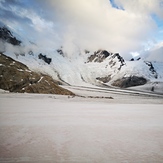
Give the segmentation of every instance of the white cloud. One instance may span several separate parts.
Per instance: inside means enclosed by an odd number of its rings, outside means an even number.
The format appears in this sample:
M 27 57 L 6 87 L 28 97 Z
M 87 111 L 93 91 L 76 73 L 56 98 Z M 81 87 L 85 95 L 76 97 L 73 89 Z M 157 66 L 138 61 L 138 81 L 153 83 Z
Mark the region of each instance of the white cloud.
M 77 45 L 82 48 L 89 48 L 93 49 L 104 48 L 111 51 L 115 52 L 119 52 L 123 54 L 126 58 L 129 57 L 129 51 L 138 51 L 143 47 L 143 43 L 151 37 L 153 32 L 156 28 L 155 22 L 151 18 L 149 14 L 156 11 L 158 13 L 162 11 L 157 10 L 157 4 L 153 1 L 148 4 L 147 8 L 145 8 L 146 3 L 144 1 L 137 3 L 136 7 L 132 6 L 139 0 L 132 2 L 131 0 L 130 3 L 124 3 L 127 2 L 122 0 L 124 10 L 119 10 L 112 7 L 108 0 L 84 0 L 80 1 L 72 0 L 64 1 L 66 0 L 54 0 L 56 1 L 48 0 L 53 8 L 58 19 L 56 20 L 62 22 L 62 25 L 67 27 L 71 26 L 75 30 L 71 32 L 68 28 L 64 28 L 63 34 L 69 32 L 70 37 L 74 37 Z M 140 12 L 146 10 L 145 14 L 136 14 L 139 12 L 130 12 L 134 9 L 135 10 L 138 8 Z M 119 4 L 121 1 L 116 0 Z
M 154 45 L 153 46 L 153 47 L 144 53 L 144 56 L 145 60 L 152 61 L 154 61 L 163 62 L 163 42 L 159 42 L 161 43 L 158 43 Z
M 116 4 L 124 8 L 126 11 L 137 14 L 138 15 L 146 15 L 148 16 L 150 14 L 155 14 L 159 16 L 161 17 L 159 18 L 163 18 L 163 0 L 126 0 L 128 1 L 124 0 L 114 0 Z
M 131 54 L 133 57 L 134 58 L 140 55 L 138 52 L 131 52 Z
M 113 8 L 109 0 L 84 0 L 80 1 L 74 0 L 37 0 L 33 1 L 28 1 L 31 6 L 26 9 L 24 5 L 19 11 L 20 6 L 12 7 L 13 12 L 14 12 L 22 18 L 28 18 L 31 22 L 28 24 L 19 24 L 23 29 L 27 29 L 26 33 L 31 36 L 38 40 L 40 45 L 45 47 L 64 46 L 64 49 L 67 50 L 69 56 L 73 53 L 74 49 L 83 49 L 96 50 L 100 48 L 115 52 L 120 52 L 125 58 L 130 59 L 131 57 L 131 52 L 143 50 L 145 42 L 149 42 L 149 40 L 153 40 L 153 37 L 157 31 L 157 27 L 154 20 L 151 18 L 151 14 L 155 14 L 162 18 L 163 12 L 161 5 L 162 0 L 114 0 L 115 4 L 122 6 L 123 10 Z M 34 3 L 38 5 L 37 8 L 32 4 Z M 18 21 L 14 24 L 18 25 Z M 10 23 L 11 27 L 13 25 Z

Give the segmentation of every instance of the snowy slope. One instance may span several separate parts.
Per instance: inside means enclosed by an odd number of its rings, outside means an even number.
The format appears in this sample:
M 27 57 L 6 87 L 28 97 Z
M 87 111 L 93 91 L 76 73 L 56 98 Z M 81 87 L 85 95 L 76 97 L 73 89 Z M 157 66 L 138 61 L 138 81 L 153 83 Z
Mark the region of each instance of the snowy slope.
M 151 83 L 158 82 L 162 84 L 163 80 L 163 62 L 148 62 L 141 59 L 134 61 L 124 61 L 122 57 L 117 53 L 106 52 L 105 50 L 99 50 L 95 52 L 87 51 L 79 51 L 81 50 L 76 51 L 76 54 L 70 57 L 67 57 L 63 47 L 59 51 L 56 49 L 44 49 L 29 41 L 25 39 L 20 37 L 19 35 L 14 33 L 22 41 L 21 46 L 14 46 L 8 43 L 5 43 L 5 54 L 27 65 L 31 69 L 35 71 L 50 75 L 56 80 L 59 80 L 66 84 L 74 85 L 87 86 L 92 84 L 97 85 L 105 84 L 106 85 L 111 85 L 115 81 L 122 78 L 126 78 L 132 76 L 136 76 L 145 78 L 147 80 L 147 84 Z M 47 63 L 41 59 L 37 58 L 40 53 L 52 60 L 50 64 Z
M 0 93 L 0 137 L 2 141 L 0 141 L 0 162 L 6 163 L 9 162 L 32 162 L 36 163 L 65 162 L 76 162 L 74 163 L 89 162 L 124 163 L 130 162 L 134 163 L 143 162 L 154 162 L 161 163 L 163 159 L 163 118 L 162 99 L 154 98 L 153 97 L 144 99 L 137 96 L 123 98 L 123 103 L 119 103 L 119 100 L 115 99 L 108 100 L 100 99 L 90 99 L 78 97 L 72 98 L 67 98 L 66 96 L 46 95 Z M 161 104 L 157 105 L 159 99 Z

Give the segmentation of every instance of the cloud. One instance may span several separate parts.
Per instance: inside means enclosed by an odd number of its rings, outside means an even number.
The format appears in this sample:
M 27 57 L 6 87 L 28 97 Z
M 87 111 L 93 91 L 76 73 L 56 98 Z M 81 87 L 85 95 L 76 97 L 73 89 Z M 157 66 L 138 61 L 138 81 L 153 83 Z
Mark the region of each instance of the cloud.
M 107 0 L 81 0 L 83 1 L 70 0 L 65 2 L 64 0 L 58 0 L 54 1 L 49 1 L 51 5 L 54 9 L 60 21 L 67 27 L 71 26 L 71 30 L 73 27 L 73 32 L 69 31 L 69 28 L 65 28 L 64 33 L 68 33 L 73 35 L 75 34 L 74 40 L 80 47 L 84 48 L 89 48 L 93 49 L 102 48 L 116 52 L 121 52 L 124 56 L 128 57 L 130 52 L 131 51 L 135 51 L 140 50 L 143 46 L 143 42 L 147 41 L 151 37 L 154 30 L 156 30 L 156 26 L 155 23 L 148 14 L 142 15 L 144 14 L 136 14 L 125 9 L 123 10 L 119 10 L 112 7 L 111 3 Z
M 163 0 L 127 0 L 129 1 L 123 0 L 114 0 L 116 4 L 122 8 L 123 8 L 127 11 L 131 13 L 137 14 L 138 15 L 149 16 L 151 14 L 155 14 L 159 16 L 159 17 L 163 19 Z
M 8 26 L 15 34 L 22 36 L 23 37 L 20 37 L 21 40 L 26 43 L 27 41 L 28 40 L 34 42 L 39 46 L 40 46 L 40 49 L 45 49 L 54 48 L 58 47 L 59 38 L 57 35 L 53 21 L 47 20 L 49 19 L 44 18 L 44 14 L 41 14 L 41 10 L 45 7 L 43 6 L 39 6 L 41 5 L 35 2 L 37 1 L 30 1 L 11 0 L 7 1 L 3 0 L 2 3 L 0 0 L 0 10 L 1 8 L 0 17 L 0 21 L 4 24 Z
M 153 47 L 152 48 L 148 50 L 143 53 L 143 56 L 145 60 L 152 61 L 163 62 L 163 42 L 160 42 L 160 43 L 153 45 Z
M 0 12 L 1 20 L 5 22 L 16 30 L 21 29 L 24 31 L 24 36 L 29 36 L 34 40 L 39 42 L 37 43 L 43 47 L 51 48 L 59 46 L 63 46 L 65 51 L 67 51 L 69 55 L 73 54 L 78 49 L 83 49 L 96 50 L 100 48 L 115 52 L 119 52 L 127 59 L 131 59 L 131 52 L 139 51 L 144 48 L 144 44 L 153 38 L 157 30 L 156 22 L 152 18 L 151 14 L 154 14 L 158 16 L 162 19 L 162 0 L 114 0 L 114 2 L 120 9 L 115 8 L 111 2 L 107 0 L 84 0 L 80 1 L 72 0 L 33 0 L 23 1 L 15 0 L 3 1 L 0 6 L 3 12 Z M 4 19 L 9 16 L 13 23 L 11 23 Z M 7 15 L 5 12 L 9 10 L 14 16 Z

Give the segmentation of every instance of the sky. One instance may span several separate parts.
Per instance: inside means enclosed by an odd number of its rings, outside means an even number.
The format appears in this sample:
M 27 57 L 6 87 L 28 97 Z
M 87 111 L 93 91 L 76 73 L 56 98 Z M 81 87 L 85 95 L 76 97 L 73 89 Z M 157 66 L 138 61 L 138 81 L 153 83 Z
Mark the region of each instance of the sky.
M 155 46 L 163 45 L 163 0 L 83 0 L 79 1 L 75 0 L 6 0 L 0 0 L 0 22 L 6 25 L 15 32 L 31 41 L 35 42 L 38 45 L 47 49 L 63 47 L 66 52 L 70 55 L 73 55 L 76 51 L 85 49 L 92 50 L 105 49 L 112 52 L 119 52 L 125 59 L 129 59 L 133 56 L 136 56 L 145 52 L 146 56 L 148 56 L 147 52 L 154 49 Z M 161 50 L 159 56 L 163 57 L 163 50 Z

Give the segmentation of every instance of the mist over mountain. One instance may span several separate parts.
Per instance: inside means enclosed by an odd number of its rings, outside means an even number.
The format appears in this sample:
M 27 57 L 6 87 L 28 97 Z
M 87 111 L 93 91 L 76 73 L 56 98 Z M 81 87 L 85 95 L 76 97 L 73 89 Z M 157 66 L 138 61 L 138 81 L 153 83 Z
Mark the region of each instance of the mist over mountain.
M 157 44 L 153 47 L 142 54 L 143 57 L 147 60 L 152 61 L 163 62 L 163 42 L 162 42 L 158 44 Z
M 119 52 L 124 59 L 129 60 L 132 58 L 132 54 L 136 52 L 141 55 L 144 50 L 148 47 L 148 49 L 154 45 L 157 44 L 163 40 L 162 35 L 162 19 L 163 12 L 161 0 L 153 0 L 148 4 L 148 0 L 138 1 L 137 0 L 125 2 L 124 0 L 86 0 L 80 1 L 70 0 L 66 1 L 62 0 L 49 0 L 45 1 L 41 0 L 36 0 L 20 1 L 14 0 L 10 1 L 4 0 L 0 2 L 0 7 L 1 11 L 0 20 L 3 24 L 8 25 L 12 31 L 19 34 L 28 40 L 35 43 L 44 49 L 56 49 L 63 46 L 67 56 L 72 57 L 72 55 L 76 55 L 76 51 L 88 49 L 91 51 L 95 51 L 99 49 L 103 49 L 115 53 Z
M 163 62 L 150 59 L 153 53 L 147 55 L 146 53 L 146 58 L 133 58 L 129 61 L 125 60 L 120 53 L 116 53 L 102 49 L 97 49 L 96 51 L 92 51 L 88 49 L 83 50 L 79 49 L 76 50 L 73 55 L 69 56 L 67 53 L 66 49 L 62 46 L 56 49 L 45 49 L 34 43 L 21 36 L 21 33 L 15 34 L 6 27 L 3 27 L 0 29 L 8 32 L 2 32 L 1 39 L 1 47 L 5 47 L 1 51 L 6 55 L 22 63 L 27 66 L 33 71 L 39 73 L 45 74 L 53 78 L 53 80 L 66 85 L 85 86 L 94 85 L 98 86 L 111 87 L 128 88 L 137 86 L 146 85 L 147 86 L 143 88 L 148 91 L 163 92 L 162 86 L 163 80 L 163 74 L 162 70 L 163 66 Z M 15 46 L 15 42 L 8 41 L 11 36 L 20 44 L 16 45 Z M 20 38 L 22 38 L 22 40 L 17 39 L 16 35 Z M 3 74 L 0 75 L 3 77 Z M 160 55 L 160 53 L 157 54 Z

